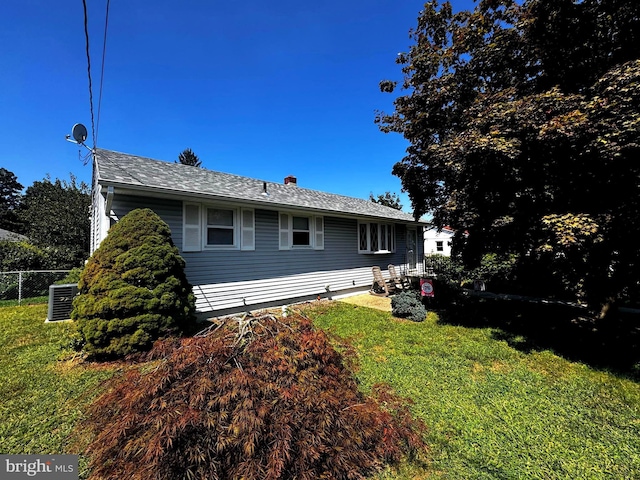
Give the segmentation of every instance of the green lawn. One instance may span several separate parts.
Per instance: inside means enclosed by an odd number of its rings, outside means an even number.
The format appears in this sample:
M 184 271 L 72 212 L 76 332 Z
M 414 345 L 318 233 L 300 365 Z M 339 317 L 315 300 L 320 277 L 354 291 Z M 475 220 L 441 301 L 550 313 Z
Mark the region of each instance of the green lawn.
M 43 296 L 41 297 L 32 297 L 24 299 L 20 302 L 17 300 L 0 300 L 0 307 L 14 306 L 25 305 L 30 305 L 46 303 L 48 302 L 48 296 Z
M 495 338 L 493 329 L 469 328 L 439 324 L 436 314 L 430 313 L 426 321 L 421 323 L 393 319 L 388 313 L 339 303 L 331 308 L 319 308 L 308 311 L 317 325 L 350 340 L 358 350 L 361 370 L 357 374 L 365 389 L 378 382 L 388 382 L 400 395 L 412 398 L 414 412 L 427 424 L 431 458 L 428 466 L 405 465 L 400 472 L 388 472 L 380 478 L 522 479 L 640 479 L 640 385 L 630 380 L 592 369 L 582 364 L 569 362 L 549 351 L 522 352 Z
M 471 328 L 439 324 L 434 313 L 423 323 L 395 320 L 387 313 L 346 304 L 322 304 L 306 312 L 318 325 L 352 341 L 359 354 L 360 369 L 357 374 L 365 390 L 377 382 L 388 382 L 400 394 L 414 399 L 413 411 L 428 425 L 429 461 L 426 465 L 406 463 L 397 471 L 382 472 L 379 479 L 510 479 L 514 478 L 621 479 L 640 478 L 640 384 L 563 359 L 548 351 L 523 352 L 511 346 L 490 328 Z M 114 364 L 98 367 L 69 361 L 64 350 L 71 328 L 69 323 L 44 324 L 47 305 L 0 308 L 0 453 L 72 453 L 70 436 L 86 405 L 99 392 L 101 383 L 118 371 Z
M 96 394 L 97 386 L 115 373 L 115 367 L 96 367 L 81 365 L 69 359 L 64 350 L 69 343 L 71 324 L 65 322 L 45 324 L 47 304 L 0 308 L 0 414 L 0 454 L 50 454 L 71 453 L 70 440 L 70 434 L 82 414 L 83 408 Z

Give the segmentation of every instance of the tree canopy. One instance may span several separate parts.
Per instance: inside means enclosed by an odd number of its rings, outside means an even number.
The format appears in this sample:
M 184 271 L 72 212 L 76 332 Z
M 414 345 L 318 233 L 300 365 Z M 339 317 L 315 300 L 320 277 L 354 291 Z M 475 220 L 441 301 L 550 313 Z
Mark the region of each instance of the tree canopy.
M 640 130 L 640 3 L 627 0 L 528 0 L 520 4 L 511 0 L 481 0 L 473 11 L 453 12 L 450 3 L 433 1 L 427 2 L 409 36 L 416 44 L 396 59 L 403 69 L 402 94 L 395 100 L 392 114 L 378 113 L 376 121 L 382 131 L 402 133 L 410 143 L 406 155 L 393 169 L 409 194 L 416 217 L 429 212 L 437 226 L 449 225 L 461 234 L 454 242 L 468 264 L 476 264 L 484 253 L 493 252 L 518 255 L 520 262 L 547 266 L 547 274 L 561 278 L 571 292 L 596 304 L 640 291 L 640 242 L 635 241 L 640 230 L 640 166 L 638 162 Z M 379 85 L 382 91 L 393 92 L 397 82 L 386 80 Z
M 21 192 L 23 187 L 18 181 L 14 173 L 4 168 L 0 168 L 0 228 L 15 232 L 21 231 L 21 226 L 17 216 L 16 211 L 19 205 L 21 197 Z
M 197 155 L 189 148 L 188 148 L 179 154 L 178 160 L 174 163 L 178 163 L 192 166 L 201 167 L 202 163 Z
M 19 211 L 19 216 L 24 225 L 24 233 L 35 246 L 48 248 L 51 259 L 55 259 L 55 265 L 49 266 L 59 268 L 68 268 L 81 265 L 88 256 L 90 231 L 90 211 L 91 199 L 88 186 L 83 182 L 77 183 L 75 177 L 71 175 L 70 180 L 66 181 L 57 179 L 53 181 L 49 178 L 39 181 L 35 181 L 32 186 L 28 187 L 22 199 Z
M 369 197 L 370 201 L 398 210 L 402 210 L 403 206 L 400 202 L 400 197 L 396 193 L 392 193 L 388 191 L 383 194 L 379 194 L 375 197 L 372 192 Z

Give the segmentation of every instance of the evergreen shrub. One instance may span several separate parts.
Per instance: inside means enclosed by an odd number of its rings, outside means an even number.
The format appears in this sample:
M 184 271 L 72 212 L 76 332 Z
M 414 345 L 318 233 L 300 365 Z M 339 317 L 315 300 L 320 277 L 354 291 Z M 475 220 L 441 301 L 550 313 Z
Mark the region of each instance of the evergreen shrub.
M 71 269 L 63 279 L 53 282 L 56 284 L 78 284 L 82 273 L 83 269 L 82 267 L 76 267 Z
M 81 274 L 79 284 L 79 294 L 74 301 L 71 317 L 77 322 L 79 331 L 84 340 L 84 349 L 92 358 L 105 358 L 122 357 L 130 353 L 148 350 L 155 340 L 185 331 L 194 320 L 195 298 L 184 271 L 185 263 L 172 241 L 169 226 L 150 209 L 138 209 L 130 212 L 111 228 L 108 235 L 97 250 L 93 253 Z
M 92 477 L 107 480 L 138 478 L 160 480 L 185 479 L 309 480 L 324 479 L 362 479 L 387 463 L 394 464 L 406 455 L 424 453 L 424 424 L 412 417 L 405 401 L 380 385 L 373 387 L 374 395 L 367 397 L 359 391 L 357 382 L 344 360 L 354 356 L 352 347 L 342 345 L 343 355 L 334 348 L 325 333 L 298 313 L 281 320 L 269 315 L 251 319 L 228 319 L 205 335 L 160 341 L 141 360 L 157 361 L 157 367 L 131 370 L 124 376 L 114 380 L 107 392 L 95 400 L 81 428 L 92 436 L 88 449 Z
M 425 320 L 427 312 L 422 302 L 420 294 L 415 291 L 404 291 L 392 297 L 391 303 L 393 316 L 400 318 L 407 318 L 415 322 L 421 322 Z

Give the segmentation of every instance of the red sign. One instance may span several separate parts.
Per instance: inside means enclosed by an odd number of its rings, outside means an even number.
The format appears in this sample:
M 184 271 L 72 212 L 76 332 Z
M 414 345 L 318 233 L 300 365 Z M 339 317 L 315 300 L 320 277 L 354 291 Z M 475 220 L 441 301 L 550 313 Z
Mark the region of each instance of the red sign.
M 421 278 L 420 281 L 421 292 L 422 296 L 427 297 L 434 297 L 433 281 L 434 280 Z

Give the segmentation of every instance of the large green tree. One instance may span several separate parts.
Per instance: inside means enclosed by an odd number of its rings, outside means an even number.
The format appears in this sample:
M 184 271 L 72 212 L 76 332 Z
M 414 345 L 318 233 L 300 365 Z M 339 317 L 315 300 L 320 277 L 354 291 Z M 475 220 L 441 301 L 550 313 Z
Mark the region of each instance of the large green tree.
M 410 34 L 415 44 L 397 59 L 403 70 L 402 94 L 395 101 L 392 114 L 378 113 L 376 120 L 382 131 L 402 133 L 410 142 L 406 157 L 393 167 L 410 196 L 416 216 L 429 212 L 438 226 L 449 225 L 461 233 L 456 242 L 468 264 L 476 264 L 485 252 L 516 254 L 521 264 L 536 265 L 546 278 L 560 280 L 569 290 L 596 305 L 607 304 L 623 296 L 638 295 L 640 275 L 640 162 L 640 48 L 640 2 L 625 0 L 528 0 L 520 4 L 511 0 L 481 0 L 473 11 L 453 12 L 450 3 L 427 2 Z M 381 81 L 381 91 L 393 92 L 397 82 Z
M 81 265 L 88 258 L 90 231 L 90 211 L 91 199 L 88 186 L 83 182 L 77 183 L 76 178 L 72 175 L 69 181 L 59 180 L 51 181 L 50 177 L 40 181 L 35 181 L 26 191 L 19 210 L 19 217 L 25 226 L 24 233 L 34 245 L 47 249 L 52 263 L 51 267 L 62 268 L 70 268 Z
M 21 192 L 23 187 L 18 181 L 14 173 L 4 168 L 0 168 L 0 228 L 16 232 L 22 229 L 18 218 L 16 212 L 20 202 L 21 196 Z

